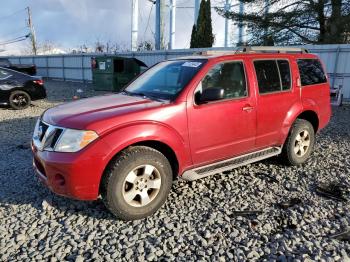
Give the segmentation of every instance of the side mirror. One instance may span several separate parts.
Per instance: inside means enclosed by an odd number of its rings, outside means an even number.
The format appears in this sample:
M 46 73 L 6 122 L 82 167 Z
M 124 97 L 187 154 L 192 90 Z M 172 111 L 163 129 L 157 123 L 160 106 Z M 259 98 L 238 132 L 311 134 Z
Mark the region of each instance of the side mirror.
M 205 89 L 201 95 L 200 96 L 199 101 L 200 103 L 204 103 L 214 101 L 220 100 L 224 99 L 224 89 L 218 88 L 208 88 L 210 89 Z

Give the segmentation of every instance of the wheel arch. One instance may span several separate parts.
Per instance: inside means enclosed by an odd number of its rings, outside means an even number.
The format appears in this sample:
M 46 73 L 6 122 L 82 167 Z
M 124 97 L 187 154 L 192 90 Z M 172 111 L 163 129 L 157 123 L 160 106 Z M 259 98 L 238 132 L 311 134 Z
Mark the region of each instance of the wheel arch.
M 314 129 L 315 133 L 317 133 L 319 126 L 319 118 L 316 112 L 312 110 L 308 110 L 304 111 L 297 116 L 295 120 L 298 119 L 303 119 L 311 123 Z
M 168 159 L 172 169 L 173 173 L 172 175 L 173 175 L 172 179 L 175 180 L 178 178 L 179 174 L 179 161 L 177 156 L 174 150 L 167 144 L 163 142 L 155 140 L 146 140 L 137 142 L 134 143 L 126 146 L 117 152 L 108 162 L 103 171 L 100 179 L 99 190 L 99 194 L 101 194 L 102 186 L 103 182 L 102 182 L 105 176 L 107 171 L 115 160 L 120 156 L 122 152 L 133 147 L 138 146 L 144 146 L 149 147 L 158 151 L 161 153 Z

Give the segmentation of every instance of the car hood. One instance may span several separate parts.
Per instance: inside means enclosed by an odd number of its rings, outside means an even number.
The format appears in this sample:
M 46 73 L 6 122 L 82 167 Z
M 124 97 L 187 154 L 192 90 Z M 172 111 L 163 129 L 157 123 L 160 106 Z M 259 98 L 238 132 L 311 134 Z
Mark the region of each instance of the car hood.
M 119 94 L 114 94 L 108 95 L 81 99 L 73 102 L 65 103 L 47 110 L 43 116 L 43 121 L 56 126 L 79 129 L 87 129 L 97 123 L 105 120 L 132 113 L 162 105 L 162 102 L 154 101 L 140 97 L 136 97 Z

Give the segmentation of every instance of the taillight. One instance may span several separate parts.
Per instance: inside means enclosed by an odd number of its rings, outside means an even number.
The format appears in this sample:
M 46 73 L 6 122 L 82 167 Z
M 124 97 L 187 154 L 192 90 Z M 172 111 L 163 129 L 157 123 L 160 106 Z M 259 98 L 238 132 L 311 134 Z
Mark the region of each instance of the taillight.
M 37 84 L 42 85 L 44 84 L 44 82 L 41 78 L 40 80 L 34 80 L 33 82 Z

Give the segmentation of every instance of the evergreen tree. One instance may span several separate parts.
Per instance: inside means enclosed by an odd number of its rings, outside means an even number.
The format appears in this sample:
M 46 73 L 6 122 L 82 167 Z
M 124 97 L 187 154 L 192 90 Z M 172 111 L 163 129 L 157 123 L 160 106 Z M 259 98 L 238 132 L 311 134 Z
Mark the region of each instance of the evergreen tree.
M 205 47 L 212 47 L 212 46 L 214 42 L 214 36 L 212 32 L 213 32 L 211 14 L 211 2 L 212 1 L 208 0 L 206 2 L 206 14 L 204 23 L 205 31 Z
M 214 36 L 212 32 L 211 8 L 211 5 L 210 0 L 204 1 L 206 0 L 202 0 L 200 6 L 199 13 L 197 21 L 197 26 L 194 25 L 193 30 L 192 28 L 191 43 L 191 48 L 199 48 L 212 47 L 212 46 L 214 42 Z
M 190 48 L 196 48 L 197 46 L 196 35 L 197 31 L 196 26 L 194 23 L 192 30 L 191 37 Z
M 232 11 L 228 12 L 223 8 L 216 8 L 216 11 L 223 16 L 232 19 L 237 25 L 241 20 L 247 27 L 248 33 L 251 37 L 248 43 L 253 45 L 270 44 L 288 45 L 293 44 L 328 44 L 349 43 L 350 39 L 350 1 L 338 0 L 296 0 L 292 1 L 278 0 L 269 0 L 270 10 L 265 17 L 264 12 L 266 0 L 239 0 L 246 4 L 246 9 L 250 11 L 241 14 L 237 11 Z

